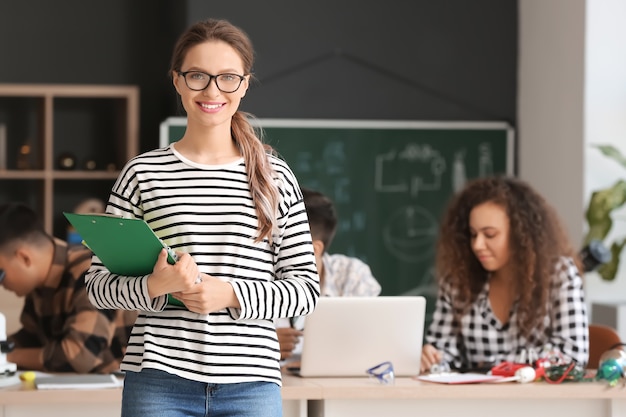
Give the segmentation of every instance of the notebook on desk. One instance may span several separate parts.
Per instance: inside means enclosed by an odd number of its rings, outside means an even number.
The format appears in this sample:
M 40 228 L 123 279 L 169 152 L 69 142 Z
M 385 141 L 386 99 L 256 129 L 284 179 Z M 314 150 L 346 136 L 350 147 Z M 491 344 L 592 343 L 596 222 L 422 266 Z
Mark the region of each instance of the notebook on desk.
M 383 296 L 379 297 L 320 297 L 315 311 L 306 317 L 299 375 L 305 377 L 365 377 L 367 369 L 386 361 L 392 362 L 396 376 L 414 376 L 419 373 L 425 316 L 426 299 L 421 296 Z

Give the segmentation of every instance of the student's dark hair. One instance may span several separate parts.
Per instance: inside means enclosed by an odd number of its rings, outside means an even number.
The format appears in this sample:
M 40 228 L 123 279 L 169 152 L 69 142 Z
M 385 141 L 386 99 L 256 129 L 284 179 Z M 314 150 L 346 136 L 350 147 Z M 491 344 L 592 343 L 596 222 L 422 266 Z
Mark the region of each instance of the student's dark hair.
M 235 142 L 242 154 L 248 171 L 248 178 L 251 192 L 259 221 L 257 242 L 266 237 L 271 241 L 273 232 L 276 227 L 279 193 L 273 179 L 274 171 L 267 156 L 274 153 L 273 148 L 261 140 L 261 133 L 256 131 L 248 120 L 252 115 L 239 111 L 232 116 L 231 132 Z M 225 20 L 208 19 L 196 23 L 188 28 L 180 37 L 175 45 L 170 66 L 170 76 L 175 77 L 182 69 L 182 65 L 189 49 L 199 44 L 210 41 L 219 41 L 227 43 L 237 52 L 242 61 L 244 69 L 244 75 L 251 75 L 254 59 L 254 50 L 250 40 L 244 31 Z
M 331 199 L 318 191 L 302 187 L 303 197 L 313 239 L 322 241 L 327 251 L 335 235 L 338 219 L 335 207 Z
M 451 289 L 454 293 L 452 302 L 456 322 L 468 310 L 488 279 L 488 274 L 471 250 L 470 213 L 474 207 L 487 202 L 494 203 L 504 208 L 509 218 L 510 226 L 509 242 L 511 262 L 515 276 L 513 281 L 518 295 L 518 324 L 523 335 L 528 337 L 534 328 L 542 329 L 556 264 L 560 257 L 565 256 L 573 258 L 580 270 L 580 264 L 577 253 L 572 246 L 556 212 L 538 192 L 522 180 L 504 176 L 492 176 L 471 181 L 459 192 L 453 196 L 442 219 L 437 246 L 436 267 L 439 285 Z
M 29 207 L 21 203 L 6 203 L 0 205 L 0 251 L 7 253 L 12 250 L 15 244 L 21 241 L 32 243 L 36 243 L 49 239 L 37 214 Z

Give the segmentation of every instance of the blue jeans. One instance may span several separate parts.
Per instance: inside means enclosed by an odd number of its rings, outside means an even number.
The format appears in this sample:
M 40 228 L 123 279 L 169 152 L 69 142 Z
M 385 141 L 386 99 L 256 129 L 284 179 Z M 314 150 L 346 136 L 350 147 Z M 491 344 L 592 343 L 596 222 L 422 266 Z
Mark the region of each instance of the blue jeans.
M 188 380 L 163 371 L 152 369 L 144 369 L 140 372 L 126 372 L 124 383 L 122 403 L 122 417 L 217 417 L 225 416 L 250 417 L 282 417 L 282 400 L 280 387 L 276 384 L 271 382 L 253 382 L 226 384 L 212 384 Z

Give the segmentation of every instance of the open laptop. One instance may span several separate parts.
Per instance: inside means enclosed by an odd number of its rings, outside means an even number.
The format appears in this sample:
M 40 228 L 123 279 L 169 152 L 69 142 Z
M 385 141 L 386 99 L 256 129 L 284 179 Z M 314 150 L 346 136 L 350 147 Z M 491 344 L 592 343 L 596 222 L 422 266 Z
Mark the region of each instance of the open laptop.
M 299 375 L 305 377 L 351 377 L 366 376 L 366 370 L 388 360 L 393 364 L 395 376 L 413 376 L 419 374 L 425 317 L 426 299 L 421 296 L 382 296 L 378 297 L 321 297 L 314 312 L 306 317 Z

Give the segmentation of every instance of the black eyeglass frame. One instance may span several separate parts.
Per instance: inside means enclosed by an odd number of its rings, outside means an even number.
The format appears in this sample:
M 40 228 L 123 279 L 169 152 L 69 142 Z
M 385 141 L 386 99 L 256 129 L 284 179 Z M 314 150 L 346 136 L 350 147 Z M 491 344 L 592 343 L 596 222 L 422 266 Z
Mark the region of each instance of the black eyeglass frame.
M 1 286 L 3 281 L 4 281 L 6 274 L 4 269 L 0 269 L 0 284 Z
M 246 76 L 232 73 L 225 73 L 214 75 L 201 71 L 196 70 L 184 71 L 186 72 L 177 71 L 178 75 L 183 77 L 184 80 L 187 87 L 188 88 L 193 91 L 202 91 L 206 89 L 210 84 L 213 79 L 215 79 L 215 84 L 218 89 L 219 90 L 224 93 L 233 93 L 237 91 L 240 87 Z M 186 75 L 190 73 L 200 73 L 205 75 L 209 77 L 208 81 L 204 87 L 205 88 L 197 89 L 191 88 L 188 83 Z M 218 81 L 218 77 L 225 75 L 231 76 L 239 78 L 239 82 L 236 88 L 230 91 L 224 90 L 220 87 Z

